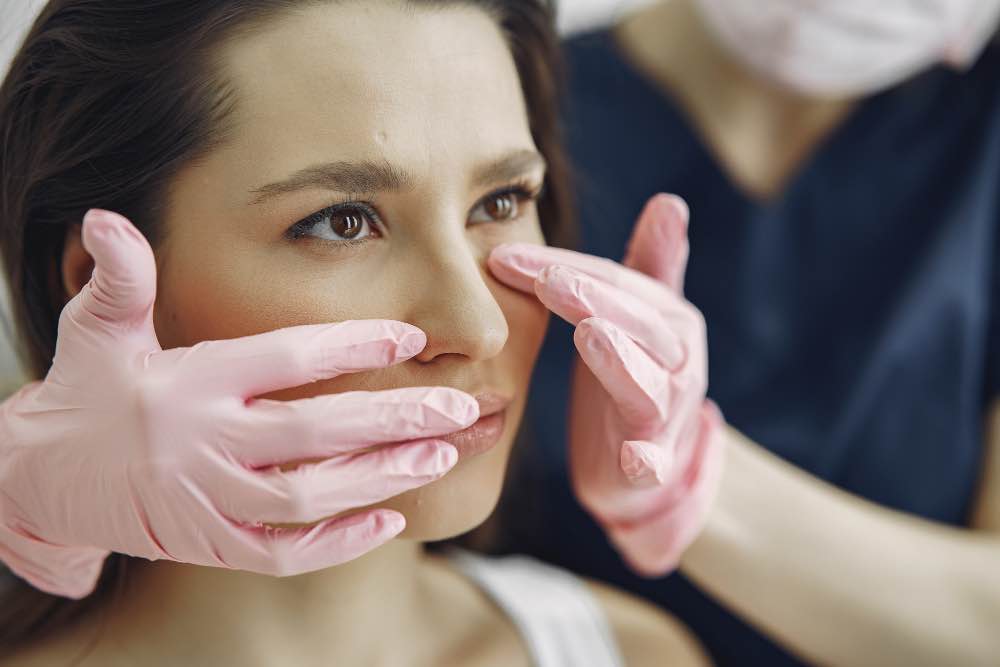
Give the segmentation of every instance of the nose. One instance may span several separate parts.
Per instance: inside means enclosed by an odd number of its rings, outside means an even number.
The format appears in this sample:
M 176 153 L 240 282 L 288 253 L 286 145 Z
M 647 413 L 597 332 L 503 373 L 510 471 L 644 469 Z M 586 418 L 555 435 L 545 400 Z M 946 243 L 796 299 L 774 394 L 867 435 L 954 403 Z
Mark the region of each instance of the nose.
M 463 252 L 455 252 L 455 244 L 435 244 L 436 248 L 429 249 L 413 259 L 421 263 L 421 269 L 409 274 L 415 276 L 407 291 L 411 297 L 407 321 L 421 328 L 427 335 L 427 345 L 414 359 L 426 363 L 445 357 L 462 357 L 476 362 L 494 357 L 503 349 L 509 334 L 507 320 L 490 287 L 491 283 L 496 285 L 485 264 L 486 255 L 463 244 Z

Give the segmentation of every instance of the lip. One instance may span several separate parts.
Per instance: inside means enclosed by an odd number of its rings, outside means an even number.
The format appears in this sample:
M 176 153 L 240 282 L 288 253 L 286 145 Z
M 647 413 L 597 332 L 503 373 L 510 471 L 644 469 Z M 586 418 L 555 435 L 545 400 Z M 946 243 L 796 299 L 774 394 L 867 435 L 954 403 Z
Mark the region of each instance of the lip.
M 480 407 L 480 416 L 478 420 L 464 429 L 437 438 L 455 446 L 458 451 L 460 460 L 481 454 L 493 448 L 499 441 L 505 429 L 506 421 L 506 408 L 511 403 L 511 398 L 492 392 L 482 392 L 474 395 Z
M 511 398 L 497 393 L 484 391 L 473 395 L 479 404 L 480 414 L 480 418 L 505 410 L 511 401 Z

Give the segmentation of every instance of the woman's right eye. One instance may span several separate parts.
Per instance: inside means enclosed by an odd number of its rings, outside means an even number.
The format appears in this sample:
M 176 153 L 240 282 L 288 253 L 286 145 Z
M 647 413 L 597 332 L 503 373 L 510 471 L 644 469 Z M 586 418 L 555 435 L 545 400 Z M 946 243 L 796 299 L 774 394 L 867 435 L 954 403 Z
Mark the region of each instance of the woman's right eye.
M 321 210 L 296 223 L 288 231 L 290 238 L 295 239 L 307 236 L 333 242 L 359 242 L 377 235 L 377 215 L 369 206 L 360 203 L 334 205 Z

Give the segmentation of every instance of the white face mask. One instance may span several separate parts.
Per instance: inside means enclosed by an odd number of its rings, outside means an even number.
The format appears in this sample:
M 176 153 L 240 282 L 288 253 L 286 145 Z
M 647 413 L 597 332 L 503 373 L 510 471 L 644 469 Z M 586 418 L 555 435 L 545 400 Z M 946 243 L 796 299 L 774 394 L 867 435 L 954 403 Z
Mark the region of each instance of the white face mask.
M 724 45 L 757 72 L 793 90 L 816 96 L 847 96 L 871 93 L 891 86 L 940 61 L 964 68 L 973 63 L 994 32 L 1000 18 L 1000 0 L 694 0 L 704 20 Z

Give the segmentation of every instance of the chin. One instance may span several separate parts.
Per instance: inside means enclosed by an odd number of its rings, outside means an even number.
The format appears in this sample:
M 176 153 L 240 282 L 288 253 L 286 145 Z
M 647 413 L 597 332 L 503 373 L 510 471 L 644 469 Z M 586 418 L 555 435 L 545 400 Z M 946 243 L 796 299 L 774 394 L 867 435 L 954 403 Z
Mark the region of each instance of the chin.
M 424 542 L 444 540 L 472 530 L 485 521 L 496 508 L 502 490 L 517 423 L 509 422 L 499 443 L 490 450 L 459 462 L 448 474 L 436 481 L 393 498 L 376 506 L 399 511 L 406 519 L 406 529 L 397 537 Z

